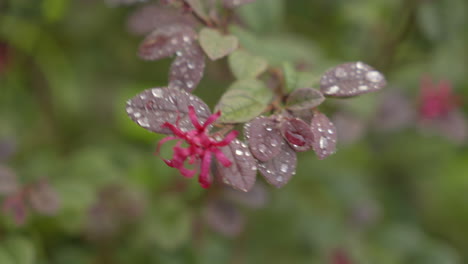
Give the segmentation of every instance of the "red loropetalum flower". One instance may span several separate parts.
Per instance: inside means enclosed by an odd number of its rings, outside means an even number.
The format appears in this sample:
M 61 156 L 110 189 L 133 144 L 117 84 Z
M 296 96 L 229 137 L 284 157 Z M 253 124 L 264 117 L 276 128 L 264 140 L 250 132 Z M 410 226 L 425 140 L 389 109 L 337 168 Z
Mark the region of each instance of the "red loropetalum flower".
M 209 135 L 208 127 L 218 119 L 221 115 L 220 111 L 212 115 L 201 125 L 197 117 L 193 106 L 188 106 L 189 117 L 195 129 L 186 132 L 182 129 L 178 127 L 178 120 L 175 125 L 167 122 L 161 126 L 169 129 L 173 132 L 174 136 L 169 136 L 161 140 L 158 145 L 158 153 L 161 146 L 168 141 L 173 140 L 179 140 L 173 148 L 174 154 L 171 160 L 162 159 L 169 166 L 178 169 L 183 176 L 191 178 L 196 174 L 197 170 L 184 167 L 185 161 L 191 164 L 198 162 L 200 166 L 199 182 L 203 188 L 208 188 L 212 182 L 212 178 L 210 175 L 212 157 L 213 153 L 217 159 L 223 166 L 228 167 L 233 164 L 223 153 L 220 148 L 226 146 L 237 137 L 238 131 L 231 131 L 224 139 L 217 135 Z M 184 149 L 181 145 L 185 143 L 189 146 Z
M 421 119 L 436 119 L 445 117 L 453 110 L 457 107 L 458 103 L 457 97 L 453 94 L 452 90 L 452 86 L 450 82 L 446 80 L 440 81 L 437 85 L 433 83 L 429 76 L 426 76 L 421 79 L 420 92 L 420 111 L 419 111 Z

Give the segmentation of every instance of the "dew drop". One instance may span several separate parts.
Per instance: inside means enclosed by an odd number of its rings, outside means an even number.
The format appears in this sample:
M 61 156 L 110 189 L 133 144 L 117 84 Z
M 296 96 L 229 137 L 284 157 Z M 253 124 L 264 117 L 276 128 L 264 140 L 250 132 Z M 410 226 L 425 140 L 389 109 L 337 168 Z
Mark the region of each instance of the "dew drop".
M 280 171 L 284 173 L 286 173 L 288 169 L 288 165 L 286 164 L 282 164 L 280 168 Z
M 367 68 L 365 66 L 364 63 L 361 62 L 357 62 L 356 64 L 356 68 L 363 70 Z
M 271 142 L 271 146 L 274 147 L 278 146 L 278 144 L 277 140 L 273 139 Z
M 129 107 L 126 109 L 126 110 L 128 114 L 132 114 L 133 112 L 133 108 Z
M 137 118 L 141 117 L 141 113 L 137 112 L 134 113 L 135 118 Z
M 282 176 L 278 176 L 276 179 L 276 181 L 280 182 L 284 182 L 282 181 L 284 180 Z
M 244 154 L 241 150 L 237 150 L 235 151 L 236 155 L 242 156 Z
M 366 74 L 366 78 L 368 81 L 376 83 L 381 81 L 383 80 L 383 76 L 380 72 L 376 71 L 371 71 Z
M 146 94 L 141 94 L 140 97 L 143 101 L 144 100 L 147 98 Z
M 329 87 L 327 91 L 328 94 L 333 94 L 339 91 L 341 89 L 336 85 Z
M 267 149 L 267 148 L 264 144 L 260 144 L 258 148 L 261 153 L 266 153 Z
M 162 98 L 163 96 L 163 91 L 160 89 L 154 88 L 153 90 L 152 88 L 152 93 L 154 97 L 158 98 Z
M 332 129 L 328 129 L 328 132 L 329 134 L 333 134 L 334 133 Z
M 361 91 L 365 91 L 368 90 L 368 86 L 364 85 L 361 85 L 357 88 Z
M 321 149 L 323 149 L 327 148 L 328 144 L 327 139 L 325 137 L 321 137 L 319 143 Z
M 274 129 L 270 127 L 266 127 L 265 129 L 270 132 Z
M 342 68 L 337 68 L 335 71 L 335 76 L 338 78 L 343 78 L 347 77 L 347 72 Z
M 143 127 L 148 127 L 150 126 L 147 118 L 143 118 L 138 120 L 138 124 Z

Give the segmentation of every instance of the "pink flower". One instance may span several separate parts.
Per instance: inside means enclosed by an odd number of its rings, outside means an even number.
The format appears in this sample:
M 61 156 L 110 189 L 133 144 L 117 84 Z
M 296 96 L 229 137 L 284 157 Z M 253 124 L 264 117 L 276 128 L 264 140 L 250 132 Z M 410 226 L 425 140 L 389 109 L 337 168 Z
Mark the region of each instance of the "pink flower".
M 169 136 L 161 140 L 158 145 L 157 154 L 162 145 L 168 141 L 173 140 L 178 140 L 176 144 L 173 148 L 174 154 L 171 160 L 162 159 L 169 166 L 178 169 L 183 176 L 188 177 L 193 177 L 196 173 L 196 169 L 191 170 L 183 166 L 188 159 L 188 164 L 200 163 L 200 167 L 199 182 L 203 188 L 208 188 L 212 182 L 212 178 L 210 174 L 211 163 L 213 154 L 223 166 L 228 167 L 233 164 L 223 153 L 219 148 L 226 146 L 237 137 L 238 131 L 231 131 L 223 140 L 217 140 L 212 136 L 208 134 L 208 127 L 218 119 L 221 114 L 219 111 L 208 118 L 203 125 L 200 124 L 193 106 L 188 106 L 189 117 L 195 129 L 185 132 L 178 127 L 178 120 L 175 125 L 166 122 L 161 126 L 169 129 L 173 132 L 174 136 Z M 182 143 L 186 143 L 189 147 L 185 148 L 181 147 Z
M 446 80 L 440 81 L 437 85 L 433 83 L 430 77 L 426 76 L 421 79 L 420 92 L 420 117 L 424 119 L 436 119 L 446 117 L 450 112 L 456 108 L 457 104 L 457 97 L 453 94 L 452 89 L 451 83 Z

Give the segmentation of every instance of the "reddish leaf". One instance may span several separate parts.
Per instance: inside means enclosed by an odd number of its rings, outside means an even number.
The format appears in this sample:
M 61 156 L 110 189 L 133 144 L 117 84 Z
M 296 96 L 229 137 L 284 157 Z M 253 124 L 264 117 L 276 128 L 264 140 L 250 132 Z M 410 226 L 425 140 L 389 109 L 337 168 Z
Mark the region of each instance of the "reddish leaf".
M 252 189 L 248 192 L 243 192 L 235 190 L 231 188 L 225 188 L 224 194 L 229 200 L 248 207 L 253 208 L 260 208 L 264 207 L 268 200 L 268 194 L 264 184 L 258 180 Z
M 229 8 L 234 8 L 239 6 L 242 5 L 254 2 L 256 0 L 223 0 L 224 5 Z
M 284 138 L 292 148 L 296 151 L 302 152 L 309 150 L 312 146 L 314 142 L 314 136 L 309 125 L 300 119 L 296 118 L 295 119 L 291 119 L 284 121 L 281 125 L 281 132 Z
M 15 172 L 10 169 L 10 168 L 0 165 L 0 195 L 10 195 L 18 191 L 19 187 L 19 186 Z
M 176 52 L 180 52 L 185 50 L 187 45 L 191 45 L 197 37 L 196 32 L 191 28 L 187 26 L 183 25 L 170 25 L 155 30 L 145 38 L 139 48 L 139 55 L 142 59 L 149 60 L 157 60 L 171 56 Z
M 177 57 L 174 61 L 171 66 L 169 80 L 169 88 L 176 88 L 183 89 L 189 92 L 193 91 L 197 86 L 201 79 L 202 79 L 205 67 L 205 58 L 204 54 L 199 45 L 195 43 L 191 43 L 190 45 L 186 45 L 183 50 L 182 50 L 177 53 Z
M 161 128 L 161 125 L 167 122 L 175 125 L 178 119 L 178 126 L 183 130 L 190 130 L 194 129 L 192 124 L 188 115 L 188 106 L 193 106 L 197 113 L 198 118 L 202 123 L 210 116 L 211 112 L 206 104 L 199 98 L 182 90 L 165 88 L 148 89 L 137 95 L 128 101 L 126 110 L 131 119 L 143 128 L 153 132 L 165 134 L 173 134 L 168 128 Z
M 152 4 L 143 6 L 138 9 L 131 14 L 128 20 L 127 27 L 129 31 L 135 34 L 142 35 L 149 33 L 155 29 L 176 24 L 180 24 L 188 26 L 196 25 L 196 21 L 192 15 L 185 13 L 181 10 L 165 5 Z
M 222 179 L 224 183 L 244 192 L 251 190 L 255 183 L 257 169 L 255 160 L 252 156 L 249 149 L 246 144 L 236 139 L 227 146 L 222 148 L 222 151 L 225 155 L 232 163 L 232 165 L 228 167 L 224 166 L 217 161 L 218 172 Z
M 316 113 L 312 119 L 311 124 L 312 131 L 314 135 L 314 140 L 313 149 L 319 159 L 323 159 L 334 153 L 336 149 L 337 134 L 336 129 L 332 122 L 322 113 Z
M 32 208 L 38 212 L 42 214 L 48 215 L 52 215 L 56 213 L 59 207 L 59 198 L 57 192 L 51 187 L 47 181 L 43 180 L 33 185 L 28 193 L 28 198 Z
M 245 137 L 248 141 L 250 149 L 255 158 L 261 161 L 267 161 L 277 156 L 281 149 L 281 143 L 283 140 L 280 133 L 279 129 L 277 128 L 277 124 L 273 119 L 265 117 L 257 117 L 245 125 L 244 130 Z
M 320 91 L 310 88 L 301 88 L 293 91 L 289 96 L 286 102 L 287 108 L 294 111 L 298 111 L 310 109 L 316 107 L 322 103 L 325 99 L 323 95 Z
M 268 182 L 278 188 L 280 188 L 286 184 L 292 177 L 296 173 L 297 157 L 296 152 L 287 144 L 283 140 L 282 144 L 282 148 L 279 154 L 274 158 L 268 161 L 258 163 L 258 169 Z
M 345 63 L 327 71 L 322 77 L 320 81 L 320 90 L 326 95 L 341 97 L 347 97 L 354 96 L 379 90 L 386 85 L 386 80 L 382 73 L 378 72 L 372 67 L 361 62 L 354 62 L 352 63 Z
M 241 233 L 244 228 L 246 220 L 244 216 L 235 205 L 228 201 L 220 199 L 210 200 L 206 206 L 203 212 L 204 218 L 208 225 L 214 230 L 228 237 L 235 237 Z

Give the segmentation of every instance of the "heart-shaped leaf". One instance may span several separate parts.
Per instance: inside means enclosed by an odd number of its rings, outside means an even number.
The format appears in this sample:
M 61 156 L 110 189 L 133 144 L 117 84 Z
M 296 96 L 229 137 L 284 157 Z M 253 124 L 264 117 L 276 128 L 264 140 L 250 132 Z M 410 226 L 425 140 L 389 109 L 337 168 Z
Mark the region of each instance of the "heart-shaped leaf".
M 211 60 L 216 60 L 221 58 L 229 54 L 238 48 L 238 41 L 237 37 L 230 35 L 224 36 L 218 31 L 214 29 L 208 28 L 204 28 L 200 31 L 199 36 L 200 44 L 205 52 Z
M 236 189 L 245 192 L 249 191 L 255 183 L 257 169 L 255 160 L 252 155 L 247 145 L 239 140 L 235 139 L 227 146 L 221 149 L 224 154 L 233 164 L 227 168 L 218 162 L 217 165 L 218 172 L 224 183 L 231 186 Z
M 314 108 L 321 104 L 325 99 L 321 92 L 315 89 L 309 88 L 301 88 L 293 91 L 288 97 L 286 102 L 286 106 L 289 110 L 298 111 Z
M 246 4 L 256 1 L 254 0 L 223 0 L 224 5 L 228 8 L 233 8 Z
M 309 125 L 302 120 L 297 118 L 286 120 L 281 124 L 281 132 L 284 138 L 292 148 L 296 151 L 301 152 L 309 150 L 312 146 L 314 142 L 314 136 Z
M 178 126 L 183 130 L 190 130 L 194 129 L 192 124 L 188 115 L 188 106 L 193 106 L 201 123 L 209 117 L 211 113 L 207 105 L 199 98 L 182 90 L 166 88 L 154 88 L 146 90 L 132 98 L 127 103 L 126 111 L 130 118 L 140 126 L 152 132 L 167 134 L 173 134 L 168 128 L 161 128 L 161 125 L 167 122 L 174 124 L 178 123 Z
M 214 230 L 220 233 L 225 236 L 230 237 L 234 237 L 240 234 L 244 228 L 245 224 L 245 217 L 237 207 L 231 202 L 224 199 L 211 199 L 207 204 L 203 211 L 203 215 L 205 220 L 210 227 Z
M 196 32 L 189 27 L 184 25 L 170 25 L 155 30 L 150 34 L 146 37 L 140 46 L 139 51 L 139 55 L 142 59 L 149 60 L 157 60 L 171 56 L 175 53 L 186 48 L 185 46 L 192 43 L 196 38 Z
M 241 80 L 232 84 L 226 93 L 221 98 L 216 108 L 217 110 L 221 110 L 222 114 L 220 121 L 226 123 L 237 123 L 246 122 L 261 114 L 265 110 L 273 95 L 271 91 L 260 81 L 256 80 Z
M 203 5 L 201 0 L 184 0 L 192 9 L 195 14 L 202 19 L 206 21 L 208 20 L 208 16 Z
M 167 5 L 155 4 L 149 4 L 141 7 L 135 10 L 130 16 L 127 23 L 127 27 L 129 31 L 135 34 L 139 35 L 143 35 L 149 33 L 154 30 L 160 28 L 176 24 L 181 24 L 189 26 L 193 26 L 197 24 L 196 20 L 194 18 L 191 14 L 186 13 L 179 9 L 174 8 Z
M 184 49 L 177 53 L 177 57 L 172 64 L 170 69 L 169 84 L 169 88 L 174 88 L 183 89 L 191 93 L 197 86 L 201 79 L 202 79 L 205 67 L 205 57 L 203 52 L 197 43 L 195 42 L 189 45 L 185 45 Z
M 229 56 L 229 64 L 230 68 L 234 75 L 238 79 L 248 79 L 255 78 L 261 74 L 266 70 L 268 65 L 266 60 L 261 57 L 252 55 L 246 51 L 242 50 L 238 50 L 234 52 Z
M 278 188 L 280 188 L 286 184 L 292 177 L 295 174 L 297 162 L 297 156 L 295 151 L 287 144 L 283 140 L 281 152 L 274 158 L 268 161 L 258 163 L 258 169 L 268 182 Z
M 386 85 L 386 80 L 382 73 L 378 72 L 372 67 L 361 62 L 344 63 L 329 70 L 323 75 L 320 81 L 320 90 L 326 95 L 340 97 L 347 97 L 354 96 L 379 90 Z
M 313 149 L 319 159 L 323 159 L 334 153 L 336 150 L 337 132 L 335 127 L 331 121 L 322 113 L 316 113 L 312 119 L 311 124 L 312 133 L 314 134 L 314 140 Z
M 247 123 L 244 127 L 244 134 L 249 144 L 250 149 L 255 158 L 261 161 L 267 161 L 273 158 L 278 155 L 281 149 L 281 145 L 283 140 L 280 133 L 279 129 L 277 128 L 277 124 L 273 119 L 265 117 L 258 117 Z

